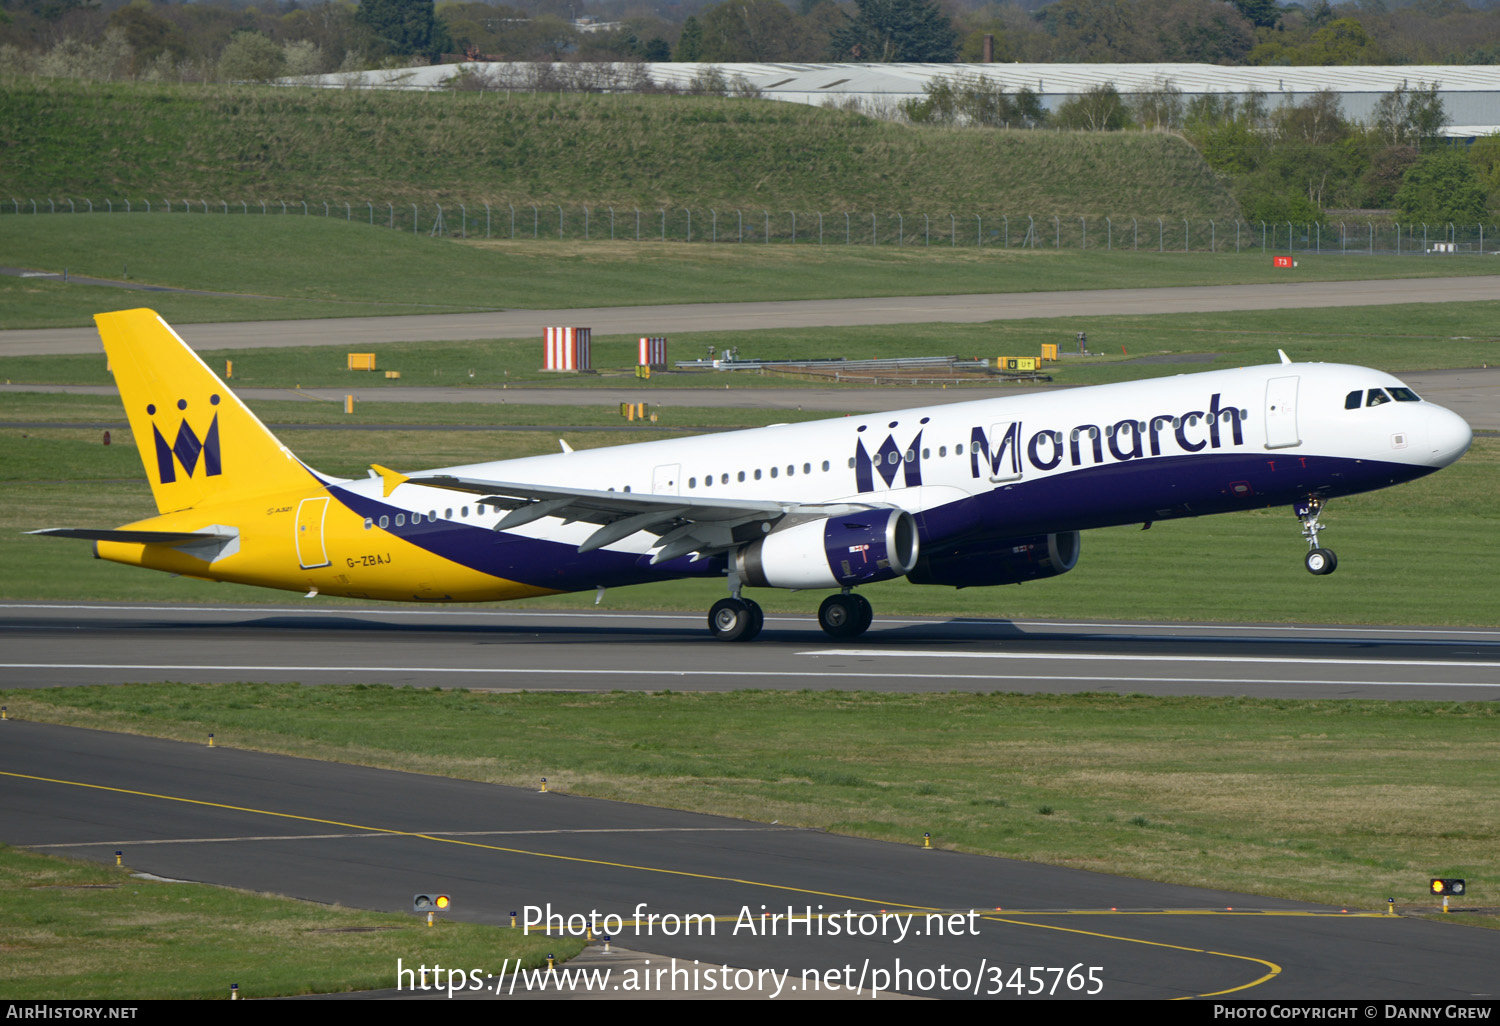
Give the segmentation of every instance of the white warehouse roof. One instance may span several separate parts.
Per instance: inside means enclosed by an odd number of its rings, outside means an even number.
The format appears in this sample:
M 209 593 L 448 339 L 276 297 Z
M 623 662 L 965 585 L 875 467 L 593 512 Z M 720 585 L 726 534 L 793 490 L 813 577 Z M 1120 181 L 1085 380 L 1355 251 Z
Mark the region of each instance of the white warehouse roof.
M 1010 92 L 1029 87 L 1049 109 L 1096 86 L 1111 82 L 1122 95 L 1147 91 L 1169 82 L 1188 99 L 1198 95 L 1263 93 L 1271 106 L 1302 101 L 1325 88 L 1339 94 L 1345 117 L 1368 122 L 1380 97 L 1401 85 L 1437 84 L 1451 125 L 1446 134 L 1468 136 L 1500 132 L 1500 66 L 1429 65 L 1323 67 L 1303 66 L 1232 67 L 1203 64 L 860 64 L 660 63 L 640 65 L 638 71 L 658 83 L 685 87 L 712 67 L 731 84 L 741 80 L 766 98 L 817 105 L 855 100 L 876 108 L 923 96 L 925 84 L 935 79 L 977 75 L 1000 84 Z M 517 63 L 450 65 L 319 76 L 311 80 L 316 85 L 426 89 L 441 88 L 460 68 L 492 76 L 514 88 L 525 88 L 537 65 Z M 571 75 L 578 64 L 551 65 L 559 75 Z

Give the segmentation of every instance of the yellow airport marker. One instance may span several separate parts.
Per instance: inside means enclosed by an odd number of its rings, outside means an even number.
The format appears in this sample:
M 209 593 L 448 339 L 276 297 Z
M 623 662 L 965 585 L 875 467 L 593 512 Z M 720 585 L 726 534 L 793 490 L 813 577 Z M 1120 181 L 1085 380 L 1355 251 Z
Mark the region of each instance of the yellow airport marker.
M 215 747 L 214 736 L 211 732 L 208 736 L 208 747 L 211 748 Z
M 547 793 L 548 790 L 547 785 L 547 778 L 541 778 L 541 793 Z
M 122 866 L 122 854 L 123 854 L 121 850 L 117 850 L 115 853 L 117 867 Z
M 238 1000 L 239 996 L 238 983 L 232 983 L 230 989 L 230 1000 Z
M 923 850 L 932 850 L 930 838 L 931 838 L 930 833 L 924 833 L 923 838 Z

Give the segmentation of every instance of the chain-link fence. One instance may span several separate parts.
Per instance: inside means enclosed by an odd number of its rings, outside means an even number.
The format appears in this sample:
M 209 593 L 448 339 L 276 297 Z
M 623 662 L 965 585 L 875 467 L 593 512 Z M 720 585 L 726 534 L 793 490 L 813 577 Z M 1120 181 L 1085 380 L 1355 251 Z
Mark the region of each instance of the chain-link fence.
M 669 242 L 716 244 L 771 244 L 1082 250 L 1145 252 L 1236 252 L 1346 254 L 1482 254 L 1500 235 L 1495 225 L 1359 220 L 1313 222 L 1192 220 L 1174 217 L 1065 216 L 993 212 L 943 213 L 772 210 L 763 208 L 476 203 L 426 204 L 364 201 L 152 199 L 12 198 L 0 202 L 0 216 L 76 215 L 80 214 L 290 216 L 336 218 L 404 232 L 467 239 Z

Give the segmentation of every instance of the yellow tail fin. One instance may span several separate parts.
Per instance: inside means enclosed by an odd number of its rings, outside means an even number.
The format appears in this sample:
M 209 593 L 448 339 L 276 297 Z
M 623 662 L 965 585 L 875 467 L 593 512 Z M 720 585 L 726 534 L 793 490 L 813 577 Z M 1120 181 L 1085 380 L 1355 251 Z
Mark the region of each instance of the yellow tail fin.
M 96 314 L 95 318 L 159 512 L 165 513 L 231 498 L 317 485 L 317 478 L 257 419 L 154 310 L 140 309 Z

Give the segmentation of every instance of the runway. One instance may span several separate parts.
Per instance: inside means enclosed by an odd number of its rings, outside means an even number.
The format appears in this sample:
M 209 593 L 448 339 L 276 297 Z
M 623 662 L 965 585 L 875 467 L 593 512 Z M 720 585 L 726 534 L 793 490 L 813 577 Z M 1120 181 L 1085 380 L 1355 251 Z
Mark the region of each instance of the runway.
M 39 850 L 111 862 L 117 849 L 132 870 L 390 911 L 408 911 L 413 892 L 430 888 L 454 895 L 453 917 L 503 926 L 529 905 L 561 915 L 618 914 L 617 944 L 677 961 L 684 974 L 724 965 L 790 971 L 789 985 L 808 989 L 808 971 L 876 984 L 882 971 L 895 990 L 937 997 L 1015 997 L 1032 988 L 1031 966 L 1056 996 L 1156 999 L 1216 995 L 1232 998 L 1493 999 L 1500 934 L 1391 916 L 1156 883 L 599 800 L 12 720 L 0 723 L 1 837 Z
M 810 616 L 769 615 L 760 640 L 731 646 L 711 639 L 701 614 L 664 612 L 547 611 L 510 607 L 419 608 L 148 606 L 122 604 L 10 603 L 0 606 L 0 688 L 25 688 L 150 681 L 353 683 L 461 687 L 477 690 L 801 690 L 1076 692 L 1474 701 L 1500 700 L 1500 629 L 1013 621 L 877 616 L 872 631 L 852 642 L 830 642 Z
M 943 296 L 872 297 L 836 300 L 660 305 L 550 310 L 501 310 L 479 313 L 194 324 L 187 334 L 198 351 L 299 346 L 355 346 L 388 342 L 540 337 L 543 326 L 559 324 L 589 325 L 597 336 L 913 323 L 969 323 L 1038 317 L 1149 314 L 1490 301 L 1500 295 L 1500 277 L 1474 277 L 1148 288 Z M 99 352 L 98 334 L 90 327 L 0 331 L 0 356 Z

